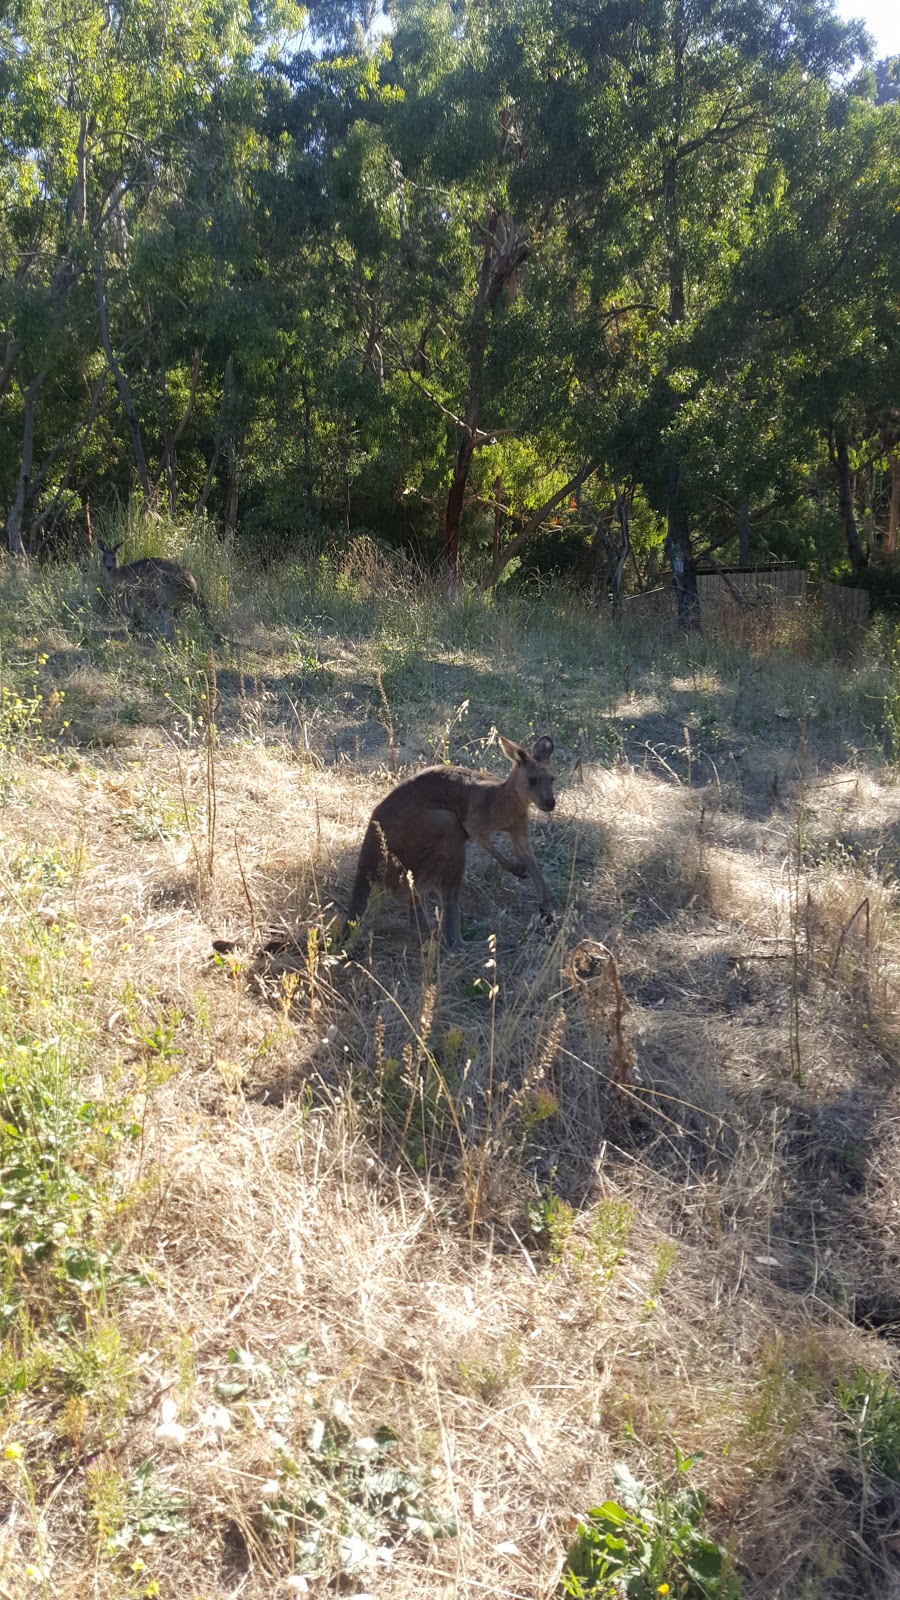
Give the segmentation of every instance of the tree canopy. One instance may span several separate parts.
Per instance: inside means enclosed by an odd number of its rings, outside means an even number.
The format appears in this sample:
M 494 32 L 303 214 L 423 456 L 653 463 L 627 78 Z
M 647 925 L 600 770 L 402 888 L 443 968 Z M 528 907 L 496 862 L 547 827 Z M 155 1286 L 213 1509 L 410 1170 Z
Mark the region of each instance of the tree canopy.
M 504 581 L 517 571 L 570 569 L 615 594 L 672 570 L 683 620 L 692 620 L 697 560 L 807 559 L 833 571 L 894 550 L 900 502 L 900 106 L 898 62 L 873 63 L 864 30 L 840 21 L 827 0 L 503 0 L 489 8 L 460 0 L 323 0 L 306 11 L 287 2 L 248 7 L 240 0 L 12 1 L 0 21 L 0 492 L 10 549 L 19 555 L 78 544 L 88 503 L 101 507 L 135 494 L 178 515 L 208 514 L 227 540 L 271 551 L 308 535 L 364 528 L 474 581 Z

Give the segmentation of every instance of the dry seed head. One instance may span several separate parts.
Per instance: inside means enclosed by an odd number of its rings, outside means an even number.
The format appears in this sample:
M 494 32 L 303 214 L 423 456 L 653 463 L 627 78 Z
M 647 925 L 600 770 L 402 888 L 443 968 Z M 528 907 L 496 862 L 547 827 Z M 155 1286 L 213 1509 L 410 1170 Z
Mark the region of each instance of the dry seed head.
M 567 1018 L 565 1009 L 561 1007 L 558 1011 L 529 1075 L 529 1082 L 533 1083 L 545 1077 L 548 1070 L 554 1061 L 565 1033 Z

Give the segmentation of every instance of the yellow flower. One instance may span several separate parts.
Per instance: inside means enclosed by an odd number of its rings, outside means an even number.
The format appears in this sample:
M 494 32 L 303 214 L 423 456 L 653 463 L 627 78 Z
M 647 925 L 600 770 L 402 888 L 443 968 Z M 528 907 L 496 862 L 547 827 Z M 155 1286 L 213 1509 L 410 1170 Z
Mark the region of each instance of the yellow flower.
M 669 1586 L 666 1582 L 658 1586 L 657 1593 L 664 1596 L 669 1594 Z
M 11 1443 L 5 1447 L 3 1454 L 5 1459 L 16 1461 L 21 1460 L 23 1453 L 22 1446 L 16 1443 Z

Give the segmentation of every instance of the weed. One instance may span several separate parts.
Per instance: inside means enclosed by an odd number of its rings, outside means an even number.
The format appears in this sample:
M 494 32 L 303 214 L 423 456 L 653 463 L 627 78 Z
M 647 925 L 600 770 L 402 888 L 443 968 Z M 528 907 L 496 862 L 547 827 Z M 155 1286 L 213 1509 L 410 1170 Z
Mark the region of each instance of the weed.
M 122 1096 L 113 1104 L 85 1095 L 86 1056 L 92 1041 L 83 1011 L 86 951 L 69 948 L 57 923 L 47 927 L 23 918 L 15 944 L 0 951 L 0 1209 L 0 1248 L 26 1269 L 52 1260 L 63 1280 L 83 1286 L 104 1278 L 113 1258 L 99 1247 L 95 1226 L 103 1211 L 111 1169 L 120 1143 L 138 1137 L 139 1127 L 130 1119 L 128 1097 Z M 22 1292 L 21 1278 L 5 1305 L 8 1317 Z
M 701 1529 L 706 1513 L 706 1497 L 701 1491 L 686 1487 L 652 1492 L 620 1462 L 614 1467 L 613 1480 L 619 1499 L 609 1500 L 580 1519 L 576 1537 L 569 1551 L 563 1578 L 563 1592 L 575 1600 L 613 1600 L 624 1594 L 631 1600 L 658 1600 L 658 1596 L 671 1596 L 673 1600 L 739 1600 L 740 1586 L 727 1553 Z M 686 1475 L 697 1458 L 676 1453 L 678 1473 Z
M 460 1372 L 470 1392 L 476 1395 L 486 1404 L 490 1404 L 501 1394 L 518 1372 L 521 1360 L 521 1351 L 517 1343 L 511 1342 L 504 1347 L 499 1365 L 486 1361 L 473 1363 L 460 1361 Z
M 21 784 L 23 776 L 22 764 L 27 758 L 45 754 L 45 734 L 52 729 L 62 731 L 69 724 L 60 722 L 56 714 L 64 698 L 62 691 L 54 691 L 46 697 L 38 685 L 38 667 L 44 664 L 46 656 L 39 658 L 37 662 L 11 664 L 0 652 L 0 805 L 5 804 Z
M 77 1332 L 59 1348 L 54 1364 L 58 1384 L 64 1394 L 85 1400 L 88 1407 L 82 1426 L 89 1424 L 92 1448 L 112 1437 L 125 1414 L 136 1376 L 135 1360 L 124 1346 L 119 1329 L 113 1321 L 101 1321 L 95 1327 L 90 1318 L 83 1332 Z
M 867 1469 L 895 1482 L 900 1482 L 900 1393 L 887 1374 L 859 1367 L 852 1378 L 838 1384 L 837 1397 L 845 1429 L 855 1441 L 860 1458 Z
M 131 803 L 123 807 L 120 819 L 129 829 L 133 838 L 137 841 L 156 839 L 163 841 L 176 839 L 186 831 L 193 819 L 193 807 L 190 815 L 186 816 L 183 806 L 171 800 L 164 786 L 155 779 L 138 788 Z
M 551 1264 L 556 1266 L 562 1258 L 571 1235 L 575 1218 L 573 1208 L 551 1190 L 537 1200 L 528 1202 L 525 1209 L 532 1238 L 538 1247 L 547 1250 Z
M 781 1339 L 776 1339 L 765 1348 L 761 1357 L 761 1381 L 757 1401 L 745 1416 L 742 1431 L 744 1438 L 754 1444 L 760 1469 L 769 1472 L 776 1470 L 790 1441 L 795 1437 L 808 1413 L 819 1378 L 806 1350 L 786 1348 Z
M 590 1237 L 595 1269 L 602 1283 L 608 1282 L 622 1258 L 635 1221 L 633 1208 L 625 1203 L 609 1200 L 600 1203 L 595 1210 L 591 1224 Z
M 330 1568 L 348 1580 L 390 1564 L 392 1546 L 402 1539 L 423 1536 L 430 1540 L 457 1535 L 456 1521 L 451 1511 L 434 1507 L 426 1493 L 423 1474 L 394 1462 L 398 1441 L 389 1428 L 378 1428 L 373 1435 L 355 1438 L 346 1424 L 334 1416 L 314 1421 L 302 1452 L 280 1452 L 276 1475 L 267 1486 L 261 1508 L 264 1524 L 273 1532 L 290 1538 L 297 1573 L 314 1575 Z
M 154 1462 L 146 1459 L 129 1479 L 124 1479 L 113 1463 L 100 1461 L 87 1470 L 88 1497 L 102 1556 L 110 1557 L 126 1549 L 137 1540 L 144 1547 L 159 1539 L 184 1537 L 189 1531 L 187 1496 L 159 1479 Z

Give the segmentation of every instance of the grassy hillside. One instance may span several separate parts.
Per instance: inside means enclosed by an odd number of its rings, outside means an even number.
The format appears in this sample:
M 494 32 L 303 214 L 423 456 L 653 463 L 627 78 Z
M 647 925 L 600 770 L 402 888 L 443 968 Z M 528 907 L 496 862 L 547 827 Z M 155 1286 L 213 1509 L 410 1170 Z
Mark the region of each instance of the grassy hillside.
M 635 1535 L 625 1541 L 652 1594 L 733 1595 L 726 1575 L 683 1591 L 671 1494 L 684 1481 L 709 1497 L 696 1529 L 733 1557 L 745 1600 L 852 1600 L 900 1593 L 900 1380 L 897 1386 L 900 940 L 895 864 L 900 856 L 900 675 L 886 634 L 829 644 L 811 619 L 768 629 L 750 618 L 703 639 L 611 627 L 562 593 L 497 605 L 442 593 L 361 543 L 338 565 L 315 557 L 269 573 L 239 574 L 203 545 L 188 553 L 234 646 L 210 654 L 199 619 L 175 647 L 132 638 L 102 606 L 93 570 L 3 568 L 0 729 L 2 1294 L 0 1595 L 248 1599 L 332 1589 L 390 1597 L 557 1595 L 575 1516 L 627 1491 L 617 1461 L 645 1483 L 664 1538 L 640 1569 Z M 551 933 L 537 924 L 533 893 L 473 849 L 463 895 L 463 932 L 483 942 L 450 957 L 412 937 L 402 908 L 389 903 L 348 954 L 333 936 L 370 808 L 406 771 L 439 758 L 504 772 L 496 731 L 524 741 L 549 731 L 557 744 L 557 811 L 532 825 L 536 852 L 560 912 Z

